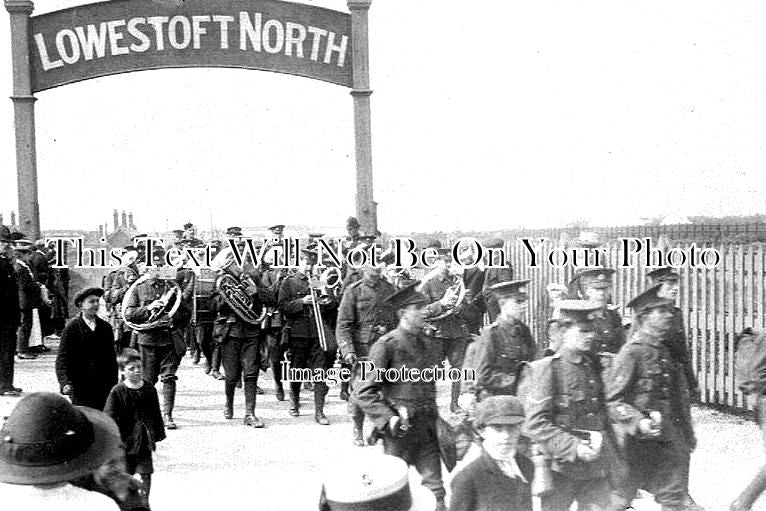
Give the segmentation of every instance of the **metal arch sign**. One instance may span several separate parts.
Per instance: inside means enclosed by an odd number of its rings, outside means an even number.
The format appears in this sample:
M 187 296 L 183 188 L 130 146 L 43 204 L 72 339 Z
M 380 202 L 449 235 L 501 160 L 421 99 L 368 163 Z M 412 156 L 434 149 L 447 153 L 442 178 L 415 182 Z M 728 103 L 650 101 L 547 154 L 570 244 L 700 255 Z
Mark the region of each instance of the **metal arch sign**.
M 29 35 L 32 93 L 63 85 L 98 77 L 143 70 L 186 67 L 232 67 L 286 73 L 320 80 L 347 87 L 353 87 L 352 26 L 350 14 L 308 5 L 274 0 L 114 0 L 84 5 L 30 17 Z

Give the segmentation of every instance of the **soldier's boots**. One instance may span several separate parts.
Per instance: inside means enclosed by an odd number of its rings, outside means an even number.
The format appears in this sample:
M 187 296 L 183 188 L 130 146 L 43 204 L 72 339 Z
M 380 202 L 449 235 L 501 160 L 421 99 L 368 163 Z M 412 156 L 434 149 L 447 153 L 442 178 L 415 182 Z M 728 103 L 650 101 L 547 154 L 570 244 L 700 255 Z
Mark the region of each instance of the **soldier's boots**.
M 255 416 L 254 411 L 255 411 L 257 391 L 257 385 L 255 381 L 245 380 L 244 383 L 245 405 L 245 415 L 243 423 L 247 426 L 257 428 L 262 428 L 265 426 L 263 422 Z
M 281 383 L 281 381 L 276 388 L 276 393 L 275 391 L 276 399 L 279 401 L 284 401 L 285 399 L 285 395 L 283 387 Z
M 348 401 L 349 401 L 350 396 L 349 391 L 349 382 L 342 382 L 341 385 L 340 392 L 339 396 L 341 400 Z
M 162 395 L 163 393 L 163 420 L 165 424 L 165 428 L 169 430 L 174 430 L 178 428 L 172 417 L 174 406 L 176 391 L 176 381 L 174 380 L 163 381 Z
M 730 504 L 729 511 L 750 511 L 753 505 L 758 498 L 766 489 L 766 467 L 762 467 L 753 479 L 738 497 L 735 501 Z
M 275 385 L 275 393 L 277 401 L 284 401 L 285 395 L 281 377 L 281 365 L 278 361 L 277 363 L 272 363 L 271 366 L 272 373 Z
M 360 447 L 362 447 L 366 445 L 363 435 L 363 431 L 364 413 L 358 410 L 355 410 L 352 415 L 353 427 L 353 445 Z
M 316 383 L 314 386 L 315 414 L 315 421 L 321 425 L 329 425 L 330 423 L 324 413 L 325 397 L 327 393 L 327 386 L 323 383 Z
M 460 382 L 453 382 L 451 388 L 451 392 L 450 411 L 454 414 L 458 414 L 463 412 L 462 408 L 458 405 L 458 400 L 460 396 L 461 386 Z
M 300 398 L 300 394 L 301 382 L 290 382 L 290 390 L 291 406 L 289 412 L 291 416 L 295 417 L 299 416 L 299 410 L 300 406 L 299 404 Z
M 223 414 L 225 419 L 229 420 L 233 418 L 233 405 L 234 399 L 235 389 L 234 385 L 230 385 L 229 383 L 225 383 L 225 400 L 226 398 Z
M 242 423 L 246 426 L 256 428 L 264 428 L 265 424 L 255 415 L 246 415 Z
M 685 511 L 705 511 L 705 508 L 704 508 L 694 501 L 694 499 L 690 496 L 692 495 L 687 494 L 686 499 L 684 503 L 685 507 Z
M 445 503 L 443 496 L 442 498 L 437 498 L 436 507 L 435 506 L 435 511 L 447 511 L 447 507 Z

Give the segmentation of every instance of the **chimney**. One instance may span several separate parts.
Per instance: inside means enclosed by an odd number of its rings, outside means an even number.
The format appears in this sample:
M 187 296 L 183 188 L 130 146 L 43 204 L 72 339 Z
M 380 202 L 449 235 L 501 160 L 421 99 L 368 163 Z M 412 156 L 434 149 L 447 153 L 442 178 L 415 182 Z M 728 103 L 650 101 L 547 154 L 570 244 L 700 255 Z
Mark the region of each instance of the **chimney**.
M 15 211 L 11 211 L 11 224 L 12 226 L 16 226 L 16 216 Z
M 123 209 L 121 217 L 122 221 L 122 227 L 125 229 L 127 229 L 127 216 L 125 211 Z
M 131 230 L 135 230 L 134 219 L 133 214 L 131 211 L 128 216 L 128 228 Z
M 103 237 L 104 235 L 104 227 L 103 225 L 99 225 L 98 234 L 99 239 Z
M 114 228 L 115 232 L 119 227 L 118 218 L 118 212 L 115 208 L 113 211 L 113 218 Z

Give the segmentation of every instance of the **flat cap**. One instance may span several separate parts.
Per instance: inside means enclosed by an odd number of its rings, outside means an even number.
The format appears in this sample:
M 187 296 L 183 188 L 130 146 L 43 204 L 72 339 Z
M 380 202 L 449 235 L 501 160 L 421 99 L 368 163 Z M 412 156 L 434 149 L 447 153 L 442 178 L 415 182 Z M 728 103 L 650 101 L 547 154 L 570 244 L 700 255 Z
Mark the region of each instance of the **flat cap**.
M 587 300 L 561 300 L 557 303 L 558 317 L 559 323 L 591 323 L 596 317 L 596 312 L 603 308 L 598 302 Z
M 477 406 L 476 413 L 475 425 L 480 428 L 488 425 L 519 424 L 525 420 L 525 416 L 522 404 L 517 397 L 508 395 L 492 396 L 485 399 Z
M 75 296 L 74 301 L 75 306 L 79 307 L 85 299 L 91 296 L 96 296 L 100 298 L 104 295 L 104 290 L 99 287 L 89 287 L 79 291 Z
M 674 301 L 670 299 L 661 297 L 657 294 L 662 284 L 658 284 L 633 298 L 627 305 L 627 307 L 631 308 L 634 315 L 639 315 L 655 307 L 668 306 L 674 305 Z

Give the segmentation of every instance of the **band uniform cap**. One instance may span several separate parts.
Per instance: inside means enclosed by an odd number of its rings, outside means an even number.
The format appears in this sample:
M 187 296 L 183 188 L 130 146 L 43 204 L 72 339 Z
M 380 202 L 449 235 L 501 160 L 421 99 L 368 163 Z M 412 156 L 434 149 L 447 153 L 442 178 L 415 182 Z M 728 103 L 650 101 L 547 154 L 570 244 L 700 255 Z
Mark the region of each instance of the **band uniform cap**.
M 26 235 L 24 233 L 17 231 L 11 233 L 11 239 L 14 241 L 23 240 L 21 239 L 26 239 Z
M 242 228 L 237 226 L 231 226 L 233 227 L 228 227 L 226 230 L 226 235 L 231 237 L 235 237 L 242 236 Z
M 528 285 L 531 280 L 516 280 L 512 281 L 500 282 L 489 287 L 489 289 L 496 298 L 503 298 L 516 296 L 528 298 Z
M 0 430 L 0 482 L 12 484 L 27 485 L 51 484 L 68 481 L 87 475 L 118 454 L 121 444 L 120 434 L 116 424 L 106 413 L 90 408 L 73 406 L 65 397 L 52 393 L 34 393 L 26 396 L 19 401 Z
M 584 268 L 577 272 L 570 283 L 572 284 L 579 280 L 581 284 L 603 289 L 611 286 L 611 278 L 615 271 L 613 268 Z
M 6 226 L 4 225 L 0 225 L 0 241 L 9 242 L 13 241 L 13 238 L 12 238 L 10 229 Z
M 411 305 L 424 305 L 428 303 L 428 298 L 417 290 L 417 289 L 420 284 L 420 281 L 413 281 L 384 300 L 387 304 L 395 309 L 401 309 Z
M 90 287 L 83 289 L 77 293 L 74 299 L 74 303 L 77 307 L 81 306 L 82 302 L 90 296 L 96 296 L 100 298 L 104 295 L 104 290 L 99 287 Z
M 325 469 L 319 509 L 323 511 L 419 511 L 432 510 L 435 506 L 435 499 L 430 491 L 419 485 L 411 485 L 409 479 L 409 466 L 401 459 L 394 456 L 376 453 L 362 452 L 343 456 L 343 461 Z
M 525 415 L 521 401 L 516 396 L 505 395 L 500 396 L 491 396 L 485 399 L 477 406 L 475 424 L 479 428 L 489 425 L 516 424 L 522 423 L 525 419 Z
M 14 249 L 20 251 L 29 251 L 33 250 L 34 246 L 33 241 L 23 238 L 19 239 L 16 239 Z
M 588 300 L 561 300 L 557 302 L 558 320 L 561 323 L 591 323 L 596 317 L 598 312 L 602 307 L 599 302 Z
M 188 222 L 183 225 L 183 229 L 186 230 L 190 229 L 194 227 L 193 223 L 189 222 Z
M 504 239 L 498 238 L 490 238 L 484 242 L 484 246 L 487 248 L 503 248 L 505 243 Z
M 669 267 L 664 267 L 653 270 L 647 273 L 647 277 L 656 282 L 661 282 L 667 280 L 678 280 L 680 277 L 678 272 L 676 272 L 674 268 L 667 266 Z
M 285 225 L 283 224 L 277 224 L 269 227 L 267 228 L 271 231 L 283 230 L 285 227 Z
M 639 315 L 655 307 L 674 305 L 674 301 L 670 299 L 658 296 L 658 291 L 662 286 L 659 284 L 650 288 L 633 298 L 627 305 L 627 307 L 631 308 L 634 315 Z

